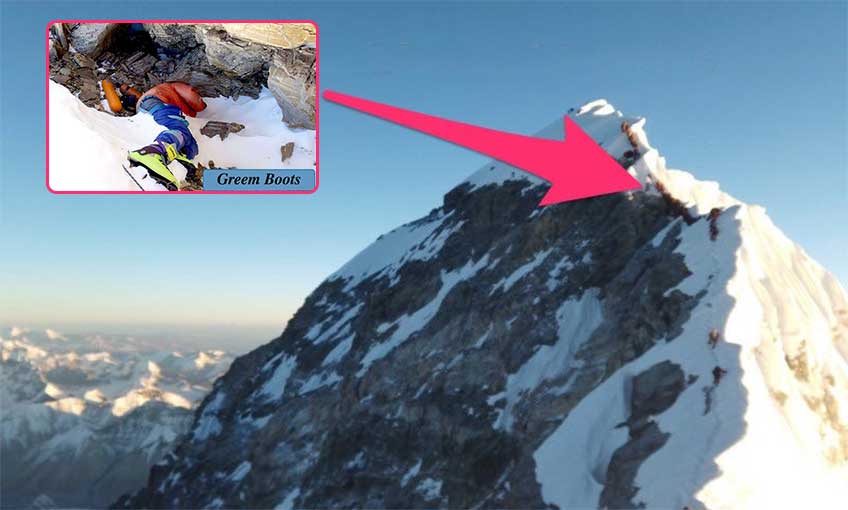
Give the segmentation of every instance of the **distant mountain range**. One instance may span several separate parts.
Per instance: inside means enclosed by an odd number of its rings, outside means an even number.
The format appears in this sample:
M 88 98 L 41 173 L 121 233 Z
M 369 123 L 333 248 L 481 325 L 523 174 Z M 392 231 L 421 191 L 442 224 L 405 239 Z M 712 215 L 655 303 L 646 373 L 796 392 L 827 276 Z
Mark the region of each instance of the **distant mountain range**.
M 130 337 L 65 335 L 52 330 L 36 331 L 13 328 L 0 338 L 2 353 L 0 360 L 0 396 L 2 435 L 0 458 L 0 505 L 4 508 L 39 507 L 103 507 L 123 493 L 146 483 L 148 471 L 186 430 L 192 421 L 194 405 L 212 388 L 212 382 L 226 370 L 233 357 L 224 351 L 163 352 Z

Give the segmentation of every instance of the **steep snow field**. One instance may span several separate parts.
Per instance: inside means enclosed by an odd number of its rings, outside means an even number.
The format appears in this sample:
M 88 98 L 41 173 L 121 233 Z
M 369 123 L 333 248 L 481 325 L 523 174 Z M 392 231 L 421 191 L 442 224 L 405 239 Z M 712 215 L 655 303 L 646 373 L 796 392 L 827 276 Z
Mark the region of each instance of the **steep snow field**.
M 63 86 L 51 81 L 49 85 L 49 185 L 55 191 L 139 191 L 138 187 L 126 174 L 120 166 L 126 164 L 126 153 L 151 143 L 162 129 L 149 114 L 139 113 L 131 117 L 119 117 L 87 107 Z M 208 107 L 195 118 L 188 118 L 192 132 L 197 140 L 200 150 L 196 160 L 206 166 L 211 159 L 217 167 L 226 168 L 231 167 L 247 169 L 282 168 L 315 168 L 315 130 L 289 129 L 281 120 L 281 111 L 270 91 L 264 88 L 258 99 L 243 96 L 237 100 L 226 98 L 205 98 Z M 245 129 L 222 140 L 218 137 L 210 138 L 200 133 L 200 129 L 210 120 L 241 123 Z M 146 172 L 133 167 L 132 172 L 146 190 L 165 191 L 164 187 L 148 178 L 142 179 Z M 291 158 L 282 163 L 280 147 L 289 142 L 295 142 L 295 150 Z M 185 179 L 185 170 L 176 162 L 169 167 L 179 179 Z

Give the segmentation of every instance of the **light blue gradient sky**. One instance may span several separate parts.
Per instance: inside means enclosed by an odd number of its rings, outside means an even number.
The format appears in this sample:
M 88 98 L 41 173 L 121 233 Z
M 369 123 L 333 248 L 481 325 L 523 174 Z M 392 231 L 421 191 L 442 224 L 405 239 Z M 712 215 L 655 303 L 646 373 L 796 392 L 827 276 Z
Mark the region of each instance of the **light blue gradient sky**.
M 844 282 L 848 281 L 848 239 L 844 222 L 848 212 L 846 4 L 577 4 L 309 5 L 172 1 L 168 2 L 2 3 L 2 95 L 2 262 L 0 266 L 0 322 L 76 329 L 231 324 L 276 333 L 313 287 L 379 234 L 429 211 L 450 188 L 486 161 L 483 157 L 327 103 L 321 104 L 321 188 L 312 196 L 55 196 L 44 187 L 44 29 L 52 18 L 295 18 L 316 20 L 321 30 L 321 87 L 498 129 L 530 134 L 554 120 L 572 106 L 602 96 L 627 113 L 648 117 L 648 135 L 673 168 L 688 169 L 700 178 L 720 181 L 724 189 L 742 200 L 766 206 L 775 223 Z M 98 156 L 80 153 L 80 161 Z M 244 338 L 252 344 L 268 338 Z

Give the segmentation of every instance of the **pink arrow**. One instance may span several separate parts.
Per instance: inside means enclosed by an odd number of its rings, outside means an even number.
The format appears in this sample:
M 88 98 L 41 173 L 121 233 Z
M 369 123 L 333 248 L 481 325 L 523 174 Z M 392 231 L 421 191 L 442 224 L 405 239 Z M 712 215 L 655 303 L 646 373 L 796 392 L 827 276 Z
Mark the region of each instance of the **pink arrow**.
M 560 141 L 537 138 L 485 128 L 399 108 L 331 91 L 325 91 L 323 95 L 325 99 L 436 137 L 486 155 L 537 176 L 551 183 L 551 187 L 542 199 L 539 205 L 549 205 L 567 201 L 641 188 L 641 184 L 625 170 L 572 120 L 565 115 L 565 141 Z

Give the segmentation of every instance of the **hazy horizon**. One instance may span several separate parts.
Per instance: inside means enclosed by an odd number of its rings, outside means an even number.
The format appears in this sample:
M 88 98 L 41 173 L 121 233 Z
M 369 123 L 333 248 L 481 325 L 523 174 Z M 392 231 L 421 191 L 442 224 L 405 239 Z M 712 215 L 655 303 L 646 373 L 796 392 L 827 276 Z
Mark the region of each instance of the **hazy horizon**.
M 101 335 L 141 339 L 161 350 L 166 351 L 224 350 L 236 354 L 243 354 L 272 340 L 281 334 L 286 325 L 285 321 L 281 325 L 235 324 L 202 325 L 198 324 L 85 324 L 7 323 L 0 323 L 0 338 L 12 339 L 11 330 L 17 328 L 30 332 L 42 334 L 49 330 L 65 335 L 83 337 Z

